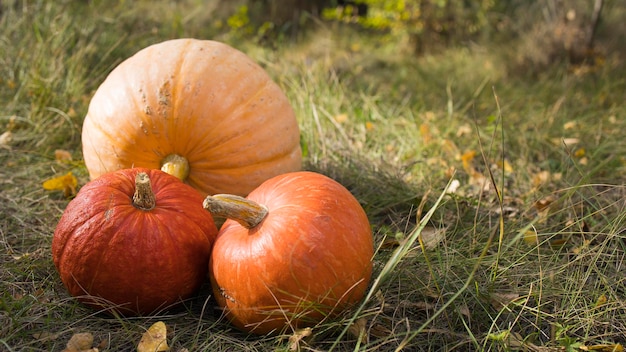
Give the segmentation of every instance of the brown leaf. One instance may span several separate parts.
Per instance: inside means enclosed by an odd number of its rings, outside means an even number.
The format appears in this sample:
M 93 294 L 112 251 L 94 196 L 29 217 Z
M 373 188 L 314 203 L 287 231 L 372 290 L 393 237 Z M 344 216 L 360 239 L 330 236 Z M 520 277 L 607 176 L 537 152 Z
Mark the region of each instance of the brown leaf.
M 499 310 L 507 306 L 511 303 L 518 299 L 520 295 L 516 293 L 499 293 L 495 292 L 490 294 L 489 301 L 492 306 L 496 309 Z
M 556 199 L 552 196 L 547 196 L 535 202 L 534 205 L 535 209 L 539 212 L 541 212 L 547 209 L 555 200 Z
M 423 243 L 425 249 L 431 250 L 435 248 L 445 239 L 446 231 L 446 227 L 438 228 L 430 226 L 425 226 L 422 230 L 419 237 L 420 242 Z
M 390 329 L 381 324 L 375 324 L 370 328 L 370 332 L 372 336 L 379 338 L 384 338 L 390 336 L 394 332 Z
M 155 352 L 168 351 L 169 349 L 166 338 L 167 338 L 167 330 L 166 325 L 162 321 L 158 321 L 151 326 L 143 335 L 137 347 L 137 352 Z
M 297 330 L 289 337 L 289 348 L 288 346 L 289 351 L 300 351 L 300 343 L 307 337 L 311 336 L 312 334 L 312 329 L 309 327 L 306 328 Z
M 366 330 L 368 322 L 366 318 L 358 318 L 348 329 L 348 333 L 362 342 L 367 343 L 369 342 L 369 339 L 366 333 Z
M 72 161 L 72 157 L 70 152 L 66 150 L 58 149 L 56 149 L 54 155 L 55 153 L 55 160 L 60 163 L 65 163 L 70 162 Z
M 92 348 L 94 339 L 93 334 L 86 332 L 84 333 L 78 333 L 74 334 L 66 344 L 66 348 L 61 352 L 98 352 L 98 348 Z

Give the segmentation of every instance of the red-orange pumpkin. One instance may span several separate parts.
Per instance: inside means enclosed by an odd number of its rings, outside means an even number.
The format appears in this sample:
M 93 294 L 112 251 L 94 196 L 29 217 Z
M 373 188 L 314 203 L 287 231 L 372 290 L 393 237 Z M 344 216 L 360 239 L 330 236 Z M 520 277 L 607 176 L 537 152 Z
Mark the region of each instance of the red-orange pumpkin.
M 330 316 L 335 316 L 362 299 L 369 283 L 372 271 L 373 240 L 369 221 L 363 209 L 351 193 L 339 183 L 321 174 L 310 172 L 296 172 L 277 176 L 267 181 L 250 193 L 247 199 L 226 195 L 208 196 L 204 202 L 204 207 L 216 215 L 228 217 L 219 233 L 211 256 L 209 272 L 215 298 L 233 325 L 244 331 L 261 334 L 311 326 Z
M 143 167 L 163 170 L 178 177 L 201 192 L 203 196 L 216 193 L 247 194 L 265 180 L 282 173 L 301 170 L 301 155 L 299 130 L 294 112 L 287 98 L 280 88 L 261 67 L 240 51 L 216 41 L 188 39 L 177 39 L 156 44 L 141 50 L 115 68 L 97 90 L 91 101 L 82 132 L 83 154 L 86 166 L 92 179 L 104 173 L 122 168 Z
M 159 170 L 137 168 L 120 170 L 105 174 L 83 186 L 77 195 L 67 206 L 55 230 L 52 242 L 52 254 L 54 263 L 69 293 L 88 305 L 98 309 L 115 310 L 126 315 L 146 315 L 174 305 L 196 293 L 206 278 L 211 248 L 217 234 L 217 229 L 210 214 L 202 208 L 202 198 L 198 192 L 175 177 Z

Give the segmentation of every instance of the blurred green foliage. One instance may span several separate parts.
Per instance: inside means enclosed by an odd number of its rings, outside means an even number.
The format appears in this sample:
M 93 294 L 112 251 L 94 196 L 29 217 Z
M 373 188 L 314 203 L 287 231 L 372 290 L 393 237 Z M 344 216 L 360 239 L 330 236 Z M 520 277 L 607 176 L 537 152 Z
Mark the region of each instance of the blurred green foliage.
M 498 0 L 480 0 L 476 1 L 454 0 L 360 0 L 341 6 L 324 9 L 322 15 L 325 19 L 357 24 L 365 28 L 389 32 L 393 37 L 406 36 L 415 46 L 416 51 L 423 51 L 426 40 L 431 44 L 449 44 L 454 41 L 467 39 L 478 34 L 482 30 L 489 26 L 489 12 L 497 6 Z M 358 4 L 367 5 L 367 16 L 363 16 L 357 9 Z

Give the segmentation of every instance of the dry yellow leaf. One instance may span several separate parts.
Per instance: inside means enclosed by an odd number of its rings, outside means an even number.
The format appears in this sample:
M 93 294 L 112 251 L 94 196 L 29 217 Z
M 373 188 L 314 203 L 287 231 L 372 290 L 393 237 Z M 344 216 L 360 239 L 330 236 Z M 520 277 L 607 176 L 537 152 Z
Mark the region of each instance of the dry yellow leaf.
M 528 229 L 524 234 L 524 235 L 523 239 L 526 244 L 530 245 L 534 245 L 538 244 L 538 236 L 536 231 L 532 229 Z
M 505 172 L 505 174 L 509 174 L 513 172 L 513 168 L 509 162 L 505 159 L 504 161 L 500 160 L 499 159 L 496 163 L 497 166 Z
M 580 346 L 579 349 L 583 351 L 590 351 L 611 352 L 621 352 L 625 351 L 622 345 L 618 343 L 619 344 L 603 344 L 588 346 Z
M 344 122 L 348 121 L 348 115 L 344 113 L 343 114 L 339 114 L 334 117 L 335 121 L 340 124 L 344 123 Z
M 463 124 L 465 125 L 461 125 L 457 130 L 456 135 L 458 137 L 460 137 L 464 135 L 468 135 L 472 133 L 473 131 L 472 127 L 468 124 Z
M 573 129 L 577 127 L 577 122 L 575 121 L 570 121 L 565 123 L 564 123 L 563 127 L 565 130 L 569 130 Z
M 137 352 L 155 352 L 168 351 L 169 347 L 167 343 L 167 329 L 165 323 L 161 321 L 158 321 L 151 326 L 143 335 L 137 347 Z
M 532 178 L 533 185 L 535 188 L 550 181 L 551 177 L 551 173 L 548 171 L 541 171 L 533 175 L 533 180 Z
M 12 142 L 13 138 L 13 135 L 11 131 L 6 131 L 0 135 L 0 146 L 3 146 L 8 145 Z
M 551 141 L 556 145 L 560 145 L 560 146 L 564 145 L 568 148 L 572 148 L 572 147 L 580 142 L 581 141 L 577 138 L 556 138 Z
M 422 138 L 424 144 L 428 144 L 431 142 L 432 138 L 432 137 L 429 126 L 427 124 L 423 123 L 419 126 L 419 128 L 420 134 Z
M 596 308 L 601 306 L 607 303 L 608 300 L 605 294 L 601 294 L 598 298 L 595 304 L 595 306 Z
M 473 160 L 476 155 L 476 153 L 474 150 L 470 150 L 461 155 L 461 159 L 463 166 L 464 170 L 470 175 L 475 172 L 472 163 Z
M 67 174 L 44 181 L 42 186 L 46 190 L 62 190 L 67 198 L 68 197 L 76 195 L 76 188 L 78 184 L 77 178 L 73 176 L 72 172 L 68 172 Z

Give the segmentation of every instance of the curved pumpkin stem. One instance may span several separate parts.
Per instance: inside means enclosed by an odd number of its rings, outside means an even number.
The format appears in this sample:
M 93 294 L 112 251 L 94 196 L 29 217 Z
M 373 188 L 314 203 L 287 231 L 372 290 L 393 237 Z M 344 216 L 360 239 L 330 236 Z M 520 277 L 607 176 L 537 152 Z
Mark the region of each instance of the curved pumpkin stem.
M 149 177 L 146 172 L 141 172 L 136 175 L 135 180 L 135 192 L 133 196 L 133 205 L 137 208 L 147 211 L 152 209 L 156 206 L 156 201 L 154 193 L 151 186 L 151 182 Z
M 180 155 L 176 154 L 170 154 L 164 158 L 161 162 L 161 170 L 171 175 L 175 176 L 181 180 L 186 180 L 190 172 L 190 168 L 188 160 L 184 157 Z
M 235 220 L 243 226 L 249 229 L 253 228 L 259 224 L 268 214 L 268 210 L 265 206 L 240 196 L 225 194 L 218 194 L 206 197 L 203 203 L 203 207 L 209 211 L 212 215 Z

